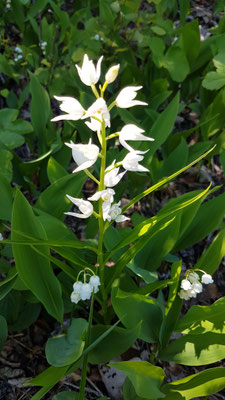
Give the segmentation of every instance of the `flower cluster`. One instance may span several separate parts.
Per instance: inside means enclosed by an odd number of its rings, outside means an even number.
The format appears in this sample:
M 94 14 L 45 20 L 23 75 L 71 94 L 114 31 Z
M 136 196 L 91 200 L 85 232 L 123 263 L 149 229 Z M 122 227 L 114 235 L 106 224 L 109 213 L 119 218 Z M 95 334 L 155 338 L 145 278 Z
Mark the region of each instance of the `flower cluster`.
M 40 41 L 39 46 L 40 44 L 40 48 L 42 51 L 43 55 L 46 55 L 46 50 L 47 42 L 45 41 Z
M 121 214 L 120 202 L 113 204 L 115 192 L 112 188 L 118 184 L 127 171 L 148 172 L 148 169 L 140 164 L 144 157 L 146 151 L 136 150 L 126 142 L 133 141 L 152 141 L 153 139 L 144 135 L 144 131 L 134 124 L 127 124 L 121 130 L 110 135 L 106 135 L 105 129 L 111 127 L 110 110 L 115 106 L 121 108 L 129 108 L 138 105 L 147 105 L 147 103 L 136 99 L 137 93 L 143 86 L 129 86 L 122 89 L 112 104 L 108 107 L 106 102 L 103 97 L 107 86 L 113 82 L 117 78 L 120 66 L 119 64 L 113 66 L 105 73 L 105 81 L 103 86 L 99 86 L 100 94 L 96 88 L 95 84 L 99 81 L 101 73 L 101 65 L 103 57 L 100 57 L 96 65 L 89 59 L 87 54 L 84 54 L 83 63 L 81 67 L 76 65 L 77 72 L 81 80 L 85 85 L 90 86 L 97 99 L 86 111 L 77 99 L 70 97 L 55 96 L 56 99 L 61 102 L 60 109 L 64 114 L 54 117 L 51 121 L 72 120 L 83 120 L 90 119 L 85 123 L 91 131 L 96 132 L 100 143 L 101 148 L 92 142 L 91 138 L 87 144 L 70 142 L 65 144 L 72 149 L 72 155 L 74 160 L 77 165 L 73 172 L 85 171 L 87 175 L 93 179 L 99 186 L 97 192 L 86 200 L 75 198 L 67 195 L 68 199 L 78 207 L 80 213 L 74 212 L 66 213 L 79 218 L 88 218 L 92 214 L 99 218 L 103 217 L 103 220 L 121 222 L 129 219 Z M 122 161 L 118 162 L 115 159 L 112 164 L 107 167 L 106 160 L 106 143 L 113 138 L 118 138 L 119 142 L 128 152 Z M 99 181 L 87 170 L 94 165 L 98 158 L 104 159 L 104 168 Z M 95 213 L 92 203 L 94 201 L 99 201 L 99 214 Z M 120 172 L 120 167 L 123 167 L 124 171 Z
M 23 53 L 22 49 L 17 46 L 16 46 L 14 50 L 14 61 L 17 62 L 23 58 Z
M 73 291 L 71 294 L 71 302 L 75 303 L 76 304 L 81 300 L 85 301 L 90 299 L 92 293 L 97 293 L 99 289 L 100 284 L 100 280 L 98 276 L 93 274 L 90 278 L 89 283 L 86 282 L 86 275 L 88 274 L 84 274 L 85 283 L 78 280 L 73 284 Z
M 202 284 L 208 284 L 213 283 L 213 280 L 211 275 L 204 272 L 205 271 L 199 270 L 199 271 L 203 273 L 202 278 L 201 276 L 201 281 L 200 283 L 200 278 L 198 274 L 193 270 L 188 270 L 186 273 L 186 278 L 181 281 L 181 289 L 179 293 L 178 293 L 181 299 L 188 300 L 191 298 L 196 298 L 197 294 L 202 292 L 203 289 Z

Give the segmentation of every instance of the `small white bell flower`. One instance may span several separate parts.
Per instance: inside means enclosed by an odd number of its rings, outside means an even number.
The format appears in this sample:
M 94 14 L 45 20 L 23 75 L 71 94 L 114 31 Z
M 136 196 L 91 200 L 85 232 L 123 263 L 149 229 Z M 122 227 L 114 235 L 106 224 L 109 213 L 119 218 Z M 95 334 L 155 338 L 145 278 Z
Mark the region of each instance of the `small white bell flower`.
M 203 284 L 210 284 L 214 282 L 214 280 L 213 280 L 211 275 L 206 273 L 205 272 L 202 276 L 201 281 Z
M 85 85 L 90 86 L 97 83 L 100 77 L 101 71 L 101 64 L 103 57 L 102 55 L 97 62 L 97 66 L 95 68 L 93 61 L 89 59 L 87 54 L 85 54 L 83 59 L 83 63 L 81 69 L 77 64 L 76 66 L 79 76 L 81 80 Z
M 201 283 L 196 281 L 196 283 L 195 281 L 192 285 L 192 289 L 197 293 L 201 293 L 203 289 L 202 285 Z
M 121 90 L 115 101 L 115 104 L 120 108 L 129 108 L 138 105 L 149 105 L 145 102 L 139 101 L 134 99 L 138 93 L 136 92 L 142 88 L 142 86 L 129 86 Z
M 109 84 L 115 81 L 116 77 L 117 78 L 120 66 L 120 64 L 119 64 L 112 66 L 107 72 L 105 76 L 105 79 L 108 84 Z
M 122 163 L 123 168 L 129 171 L 149 172 L 149 170 L 143 166 L 138 163 L 138 162 L 143 160 L 145 158 L 139 154 L 141 153 L 137 151 L 132 151 L 128 153 L 123 160 Z
M 91 285 L 94 292 L 95 293 L 97 293 L 99 289 L 100 284 L 100 280 L 99 276 L 95 275 L 91 276 L 89 283 Z
M 81 300 L 80 293 L 72 292 L 71 295 L 70 299 L 71 297 L 71 302 L 75 303 L 76 304 Z
M 96 131 L 100 130 L 101 128 L 101 123 L 104 119 L 105 123 L 105 127 L 110 127 L 110 114 L 107 107 L 105 100 L 103 98 L 99 98 L 90 106 L 85 114 L 82 118 L 83 119 L 89 118 L 90 116 L 91 120 L 91 122 L 86 122 L 86 124 L 91 130 Z M 98 118 L 98 120 L 94 119 Z M 101 122 L 97 121 L 100 120 Z M 91 118 L 93 117 L 95 117 L 95 118 Z
M 81 300 L 89 300 L 91 297 L 92 290 L 92 286 L 88 283 L 83 283 L 82 286 L 81 290 L 80 295 Z
M 146 136 L 141 133 L 145 131 L 133 124 L 126 124 L 119 133 L 119 140 L 122 146 L 126 148 L 129 151 L 134 151 L 134 150 L 131 146 L 126 143 L 126 140 L 130 140 L 134 141 L 138 140 L 143 141 L 154 141 L 154 139 Z M 145 152 L 139 151 L 139 152 L 140 154 Z
M 98 157 L 99 151 L 99 147 L 94 144 L 91 143 L 91 139 L 90 139 L 88 144 L 75 144 L 71 141 L 70 143 L 65 143 L 68 147 L 72 148 L 72 155 L 74 160 L 78 165 L 78 167 L 72 172 L 78 172 L 87 168 L 91 167 L 96 161 Z
M 67 113 L 67 114 L 60 115 L 50 120 L 53 122 L 63 120 L 75 120 L 73 121 L 79 120 L 83 116 L 85 111 L 81 104 L 75 98 L 69 97 L 54 96 L 56 100 L 61 101 L 63 103 L 59 106 L 61 110 Z
M 110 223 L 111 221 L 112 220 L 118 223 L 121 222 L 122 222 L 131 219 L 123 215 L 121 215 L 122 210 L 121 209 L 119 206 L 120 206 L 121 202 L 117 202 L 119 203 L 112 205 L 109 211 L 107 218 L 107 219 Z
M 82 288 L 83 283 L 80 281 L 76 281 L 73 285 L 73 291 L 77 293 L 80 293 Z
M 181 288 L 186 291 L 192 288 L 192 286 L 189 280 L 187 279 L 183 279 L 181 282 Z
M 200 278 L 198 274 L 195 272 L 193 271 L 189 273 L 188 276 L 188 280 L 192 283 L 198 282 Z
M 190 297 L 188 291 L 181 289 L 179 293 L 178 294 L 180 298 L 185 300 L 189 300 Z
M 119 174 L 118 175 L 119 169 L 120 168 L 116 168 L 112 169 L 115 164 L 115 160 L 116 161 L 115 159 L 112 164 L 107 168 L 106 168 L 105 172 L 104 181 L 105 186 L 109 187 L 113 187 L 118 184 L 120 180 L 121 180 L 123 176 L 126 172 L 126 171 Z
M 69 212 L 65 212 L 65 214 L 70 215 L 75 217 L 84 219 L 89 217 L 92 215 L 93 211 L 93 205 L 89 201 L 77 198 L 75 198 L 69 195 L 66 195 L 69 200 L 78 207 L 81 213 Z

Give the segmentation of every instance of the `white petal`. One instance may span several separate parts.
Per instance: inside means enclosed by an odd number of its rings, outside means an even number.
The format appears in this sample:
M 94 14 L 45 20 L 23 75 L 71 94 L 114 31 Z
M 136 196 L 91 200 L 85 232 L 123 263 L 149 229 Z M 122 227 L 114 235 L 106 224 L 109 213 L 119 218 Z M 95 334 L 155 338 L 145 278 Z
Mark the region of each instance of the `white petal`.
M 187 279 L 183 279 L 181 282 L 181 288 L 187 291 L 188 290 L 192 288 L 190 281 Z
M 93 195 L 90 197 L 88 197 L 88 200 L 95 201 L 99 200 L 101 197 L 103 191 L 99 191 L 97 192 Z
M 214 280 L 213 280 L 211 275 L 206 273 L 203 274 L 201 279 L 202 283 L 206 284 L 210 284 L 214 282 Z
M 103 218 L 104 222 L 107 218 L 111 207 L 111 202 L 109 201 L 105 201 L 102 204 Z
M 127 220 L 129 220 L 131 219 L 123 215 L 118 215 L 115 219 L 116 222 L 118 223 L 123 222 Z

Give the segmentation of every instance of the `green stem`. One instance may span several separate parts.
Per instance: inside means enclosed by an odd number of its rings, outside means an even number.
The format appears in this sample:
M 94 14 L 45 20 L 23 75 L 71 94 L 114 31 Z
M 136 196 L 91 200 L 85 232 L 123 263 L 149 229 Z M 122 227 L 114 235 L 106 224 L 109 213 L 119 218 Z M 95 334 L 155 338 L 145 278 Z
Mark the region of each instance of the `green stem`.
M 91 88 L 93 92 L 97 99 L 98 98 L 100 97 L 98 92 L 94 84 L 91 84 Z
M 88 169 L 84 169 L 84 171 L 88 177 L 89 177 L 95 182 L 99 185 L 100 182 L 94 177 Z
M 104 225 L 102 206 L 103 201 L 100 197 L 99 204 L 99 216 L 100 214 L 99 223 L 99 229 L 98 250 L 98 256 L 99 272 L 101 284 L 101 289 L 103 301 L 103 314 L 105 317 L 107 306 L 107 295 L 104 286 L 104 266 L 103 247 Z M 101 161 L 100 178 L 99 191 L 101 191 L 105 189 L 104 180 L 106 161 L 106 137 L 105 126 L 105 122 L 103 119 L 102 124 L 102 153 L 101 151 L 102 156 Z
M 83 357 L 82 370 L 81 379 L 79 395 L 79 400 L 85 400 L 85 387 L 87 371 L 88 359 L 88 353 Z M 85 348 L 87 348 L 90 344 L 91 330 L 93 314 L 94 299 L 94 295 L 93 293 L 91 300 L 90 312 L 89 313 L 88 327 L 85 344 Z

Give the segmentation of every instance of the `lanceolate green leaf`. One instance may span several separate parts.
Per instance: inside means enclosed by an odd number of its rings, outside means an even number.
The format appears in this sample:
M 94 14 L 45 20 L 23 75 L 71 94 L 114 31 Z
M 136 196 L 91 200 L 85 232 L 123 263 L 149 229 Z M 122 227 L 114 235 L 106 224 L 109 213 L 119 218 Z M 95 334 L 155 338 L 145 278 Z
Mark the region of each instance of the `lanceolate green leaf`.
M 198 261 L 194 268 L 199 268 L 212 275 L 217 269 L 219 266 L 225 254 L 225 229 L 222 229 L 215 238 L 208 248 L 202 255 Z
M 13 244 L 13 249 L 17 270 L 20 277 L 25 284 L 43 304 L 48 312 L 58 320 L 62 322 L 63 316 L 63 304 L 61 294 L 61 288 L 59 282 L 54 274 L 49 261 L 40 255 L 39 255 L 29 246 Z M 17 192 L 13 207 L 12 230 L 12 241 L 22 240 L 20 234 L 16 233 L 16 230 L 22 231 L 30 235 L 38 236 L 44 239 L 45 238 L 45 234 L 41 224 L 34 215 L 31 207 L 19 190 Z M 45 246 L 39 248 L 44 253 L 48 254 L 48 248 Z
M 8 332 L 7 323 L 4 317 L 0 315 L 0 351 L 1 351 L 7 338 Z
M 215 198 L 206 202 L 206 203 L 202 204 L 197 213 L 190 224 L 187 229 L 177 243 L 173 251 L 177 251 L 182 249 L 187 248 L 198 242 L 205 237 L 211 232 L 217 229 L 219 224 L 224 216 L 225 212 L 225 192 Z
M 199 334 L 207 332 L 225 333 L 224 308 L 225 310 L 225 296 L 209 306 L 202 306 L 196 305 L 191 307 L 188 311 L 177 323 L 174 330 L 182 333 Z
M 189 376 L 171 383 L 164 385 L 161 389 L 163 393 L 165 393 L 166 397 L 164 397 L 164 400 L 189 400 L 203 396 L 206 397 L 210 395 L 218 392 L 225 387 L 225 369 L 221 367 L 211 368 Z
M 41 193 L 38 200 L 34 206 L 38 208 L 43 211 L 60 219 L 65 219 L 65 212 L 71 208 L 71 202 L 67 199 L 66 194 L 68 194 L 74 197 L 80 197 L 82 187 L 86 179 L 86 174 L 82 173 L 67 175 L 59 179 L 50 185 L 45 191 Z
M 166 347 L 166 348 L 159 352 L 158 359 L 165 361 L 173 361 L 173 362 L 185 365 L 197 366 L 210 364 L 222 360 L 225 356 L 225 335 L 223 334 L 207 332 L 203 334 L 189 334 L 175 340 Z
M 145 397 L 143 398 L 149 399 L 162 398 L 166 396 L 161 392 L 160 387 L 165 375 L 164 371 L 159 367 L 154 366 L 146 361 L 125 361 L 123 362 L 108 364 L 112 367 L 120 370 L 126 374 L 131 381 L 133 385 L 138 396 Z
M 156 184 L 147 189 L 143 192 L 138 195 L 133 199 L 124 207 L 123 208 L 123 212 L 124 212 L 134 204 L 144 197 L 153 192 L 170 181 L 183 172 L 208 155 L 215 147 L 214 145 L 212 148 L 199 157 L 194 161 L 189 164 L 175 173 L 166 178 L 163 179 Z

